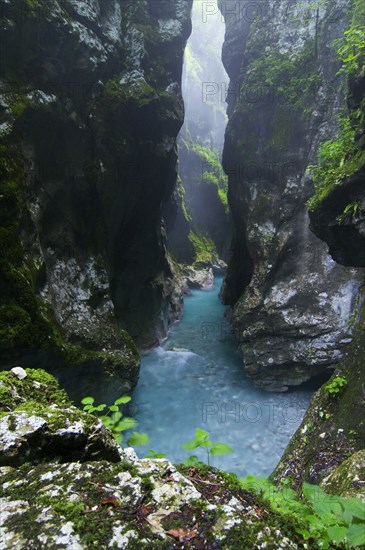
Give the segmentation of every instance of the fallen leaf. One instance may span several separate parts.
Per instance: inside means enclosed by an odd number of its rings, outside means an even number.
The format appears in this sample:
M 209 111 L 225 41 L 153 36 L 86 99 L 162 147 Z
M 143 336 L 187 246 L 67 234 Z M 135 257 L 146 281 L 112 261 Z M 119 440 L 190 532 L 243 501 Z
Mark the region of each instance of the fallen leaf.
M 116 507 L 121 507 L 121 501 L 116 497 L 112 495 L 111 495 L 104 498 L 100 501 L 100 504 L 101 506 L 106 505 L 110 505 Z
M 147 505 L 142 504 L 139 511 L 140 511 L 141 515 L 144 517 L 148 516 L 151 512 L 150 507 L 149 509 Z
M 194 538 L 198 535 L 197 531 L 193 530 L 189 531 L 181 528 L 177 529 L 172 529 L 168 531 L 165 533 L 175 538 L 182 539 L 188 541 Z

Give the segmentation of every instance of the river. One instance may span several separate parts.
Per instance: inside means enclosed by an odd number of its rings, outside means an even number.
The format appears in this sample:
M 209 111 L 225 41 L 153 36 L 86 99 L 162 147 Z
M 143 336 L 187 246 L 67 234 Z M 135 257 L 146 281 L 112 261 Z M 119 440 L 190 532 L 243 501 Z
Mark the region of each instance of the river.
M 150 448 L 165 453 L 172 462 L 181 462 L 193 453 L 205 462 L 205 454 L 203 450 L 188 452 L 181 448 L 181 444 L 193 439 L 196 427 L 209 431 L 212 442 L 221 441 L 232 447 L 234 454 L 211 457 L 211 464 L 241 476 L 252 474 L 263 476 L 270 474 L 280 458 L 291 437 L 299 425 L 308 406 L 312 393 L 308 390 L 299 390 L 286 393 L 270 393 L 256 389 L 244 373 L 241 356 L 224 316 L 225 307 L 220 303 L 218 294 L 223 279 L 217 278 L 213 290 L 195 290 L 185 300 L 184 314 L 180 322 L 174 325 L 168 338 L 163 345 L 147 353 L 142 359 L 140 380 L 133 397 L 132 411 L 139 424 L 137 430 L 149 434 L 150 441 L 146 448 L 137 447 L 138 456 L 144 456 Z

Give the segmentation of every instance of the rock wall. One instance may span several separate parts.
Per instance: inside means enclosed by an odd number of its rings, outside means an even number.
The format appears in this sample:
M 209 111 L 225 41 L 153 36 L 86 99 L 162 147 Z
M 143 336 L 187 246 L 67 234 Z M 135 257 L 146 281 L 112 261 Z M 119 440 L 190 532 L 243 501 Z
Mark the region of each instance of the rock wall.
M 14 0 L 2 2 L 0 135 L 3 160 L 1 164 L 1 247 L 5 260 L 1 269 L 1 365 L 8 367 L 17 362 L 37 364 L 39 351 L 56 350 L 67 363 L 91 361 L 130 368 L 126 378 L 134 384 L 138 373 L 138 355 L 127 331 L 140 346 L 151 346 L 164 336 L 169 323 L 179 315 L 182 301 L 173 279 L 172 267 L 167 259 L 161 209 L 174 190 L 177 174 L 177 157 L 175 140 L 183 121 L 183 103 L 180 89 L 184 46 L 191 29 L 190 13 L 192 0 L 173 2 L 105 0 L 76 1 L 72 0 Z
M 226 20 L 226 36 L 223 51 L 223 61 L 231 79 L 228 101 L 229 122 L 226 133 L 223 166 L 229 177 L 229 201 L 232 211 L 234 226 L 233 251 L 222 293 L 223 301 L 233 307 L 232 320 L 244 359 L 245 370 L 257 386 L 270 390 L 282 391 L 318 375 L 331 372 L 351 338 L 351 318 L 359 285 L 356 272 L 338 265 L 327 255 L 327 247 L 310 232 L 306 202 L 314 192 L 307 168 L 315 161 L 319 143 L 336 132 L 336 115 L 345 103 L 336 51 L 331 43 L 342 34 L 348 23 L 348 7 L 337 0 L 327 3 L 269 1 L 255 4 L 243 0 L 239 2 L 221 2 L 220 8 Z
M 343 494 L 363 493 L 363 469 L 363 453 L 365 438 L 365 423 L 364 419 L 365 399 L 365 290 L 363 279 L 352 321 L 354 328 L 353 340 L 330 380 L 315 394 L 301 425 L 290 442 L 273 475 L 276 481 L 289 476 L 299 485 L 305 480 L 317 483 L 321 481 L 325 489 L 332 493 Z M 330 164 L 324 166 L 323 177 L 328 171 L 330 188 L 323 198 L 323 188 L 319 187 L 310 213 L 313 229 L 328 244 L 334 259 L 346 265 L 363 267 L 365 260 L 365 241 L 361 247 L 365 194 L 364 180 L 360 183 L 360 175 L 364 173 L 365 157 L 359 157 L 359 150 L 364 150 L 365 120 L 364 111 L 360 108 L 361 115 L 356 117 L 356 113 L 365 100 L 365 87 L 357 87 L 357 101 L 353 101 L 355 83 L 361 83 L 365 59 L 364 54 L 360 55 L 361 47 L 351 44 L 351 51 L 358 63 L 349 65 L 345 63 L 345 72 L 348 82 L 347 94 L 348 104 L 348 114 L 355 130 L 355 147 L 352 152 L 353 158 L 347 157 L 354 173 L 333 183 L 333 174 L 341 167 Z M 356 1 L 350 28 L 364 33 L 365 9 L 364 4 Z M 346 212 L 346 207 L 355 200 L 359 206 L 357 211 Z M 357 33 L 348 33 L 348 40 L 353 40 Z M 338 237 L 334 243 L 334 234 Z

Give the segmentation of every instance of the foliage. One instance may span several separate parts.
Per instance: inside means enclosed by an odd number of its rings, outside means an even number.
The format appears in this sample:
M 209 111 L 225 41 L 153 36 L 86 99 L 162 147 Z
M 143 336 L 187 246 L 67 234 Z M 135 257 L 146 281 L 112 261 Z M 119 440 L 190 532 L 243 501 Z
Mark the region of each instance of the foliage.
M 347 548 L 351 548 L 365 544 L 365 509 L 363 503 L 357 498 L 345 498 L 329 495 L 319 487 L 304 482 L 301 494 L 290 488 L 290 479 L 284 480 L 279 486 L 275 486 L 269 480 L 252 476 L 248 476 L 239 480 L 242 487 L 247 490 L 253 491 L 261 495 L 264 500 L 268 501 L 272 509 L 276 511 L 286 520 L 292 523 L 296 532 L 304 538 L 309 544 L 308 549 L 314 541 L 319 547 L 325 549 L 338 544 L 345 543 Z
M 346 378 L 341 376 L 336 376 L 327 386 L 326 384 L 325 388 L 330 394 L 334 396 L 338 394 L 344 386 L 346 386 L 348 382 Z
M 223 170 L 218 151 L 204 146 L 198 143 L 189 143 L 185 140 L 185 146 L 199 157 L 204 164 L 203 181 L 214 184 L 221 189 L 227 190 L 228 186 L 228 178 Z
M 186 451 L 190 451 L 199 448 L 203 449 L 206 453 L 207 457 L 207 464 L 210 465 L 210 455 L 216 456 L 229 454 L 234 452 L 227 444 L 220 442 L 214 443 L 210 441 L 209 433 L 201 429 L 195 429 L 195 439 L 191 440 L 191 441 L 181 445 Z M 196 455 L 193 455 L 184 461 L 184 466 L 196 466 L 202 463 Z
M 124 396 L 115 400 L 113 404 L 109 406 L 106 404 L 94 405 L 95 401 L 93 397 L 84 397 L 81 402 L 84 405 L 83 410 L 91 414 L 107 412 L 105 414 L 101 415 L 96 414 L 107 428 L 110 429 L 113 435 L 118 442 L 121 443 L 123 438 L 123 432 L 131 429 L 137 426 L 138 422 L 134 419 L 123 415 L 120 409 L 122 405 L 128 404 L 131 400 L 131 396 Z M 133 446 L 144 445 L 148 443 L 149 437 L 144 433 L 133 432 L 133 434 L 127 439 L 127 444 Z
M 153 449 L 149 449 L 149 451 L 145 458 L 151 458 L 155 459 L 164 458 L 167 456 L 165 455 L 167 454 L 158 452 Z
M 345 221 L 349 218 L 354 215 L 355 217 L 360 211 L 360 206 L 359 201 L 354 201 L 354 202 L 347 205 L 344 210 L 343 213 L 336 218 L 339 223 L 341 223 Z
M 245 86 L 250 97 L 260 99 L 263 95 L 274 94 L 277 101 L 280 98 L 289 108 L 296 108 L 301 109 L 303 106 L 303 101 L 308 95 L 312 91 L 317 89 L 320 83 L 320 78 L 316 70 L 314 49 L 309 41 L 300 53 L 294 55 L 287 52 L 273 51 L 260 56 L 249 65 L 245 82 Z
M 365 6 L 363 0 L 355 0 L 354 4 L 352 21 L 349 29 L 345 31 L 343 39 L 337 41 L 338 55 L 343 64 L 340 72 L 342 72 L 350 76 L 359 75 L 363 76 L 365 73 L 365 29 L 364 25 L 365 17 Z
M 196 256 L 195 263 L 211 263 L 213 257 L 217 256 L 216 248 L 214 242 L 206 236 L 190 231 L 189 236 L 189 241 L 193 244 L 195 251 Z
M 340 129 L 337 138 L 324 142 L 320 147 L 318 157 L 318 165 L 309 165 L 309 170 L 313 180 L 313 183 L 316 189 L 316 193 L 308 203 L 310 209 L 314 209 L 330 192 L 336 186 L 342 184 L 344 179 L 349 177 L 365 163 L 365 152 L 360 150 L 357 145 L 355 139 L 356 132 L 351 123 L 349 115 L 340 119 L 339 123 Z
M 308 167 L 312 177 L 316 192 L 307 205 L 313 211 L 320 203 L 332 191 L 335 186 L 340 185 L 348 178 L 359 170 L 365 163 L 365 152 L 358 144 L 357 137 L 363 133 L 365 124 L 364 108 L 352 109 L 351 114 L 347 114 L 339 119 L 339 131 L 337 137 L 325 142 L 320 146 L 317 165 Z M 343 62 L 339 72 L 344 73 L 347 78 L 365 76 L 365 34 L 364 25 L 365 9 L 363 0 L 355 0 L 352 13 L 352 20 L 349 28 L 344 32 L 344 37 L 334 42 L 339 60 Z

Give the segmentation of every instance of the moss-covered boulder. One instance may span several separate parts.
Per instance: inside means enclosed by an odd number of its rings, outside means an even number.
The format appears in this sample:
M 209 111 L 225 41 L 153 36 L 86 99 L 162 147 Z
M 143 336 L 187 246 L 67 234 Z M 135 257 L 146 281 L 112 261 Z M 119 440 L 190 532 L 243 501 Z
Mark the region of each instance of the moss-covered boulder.
M 362 450 L 355 453 L 345 461 L 328 476 L 322 480 L 321 485 L 324 490 L 328 493 L 345 497 L 350 496 L 356 496 L 365 502 L 365 450 Z
M 0 374 L 0 466 L 19 466 L 27 462 L 36 464 L 42 462 L 62 462 L 106 459 L 115 462 L 120 460 L 119 447 L 111 434 L 97 418 L 82 411 L 72 405 L 64 391 L 59 389 L 56 380 L 44 371 L 27 369 L 20 380 L 15 371 Z

